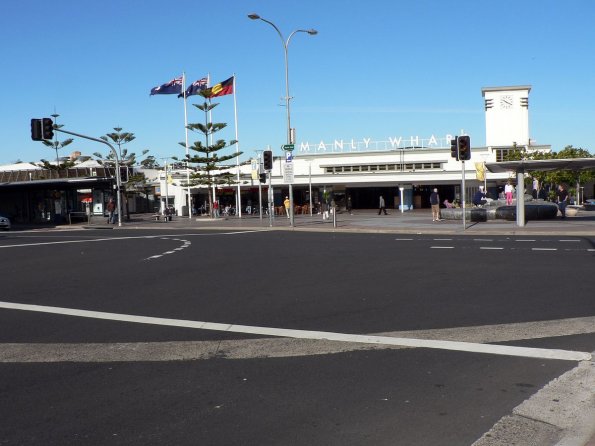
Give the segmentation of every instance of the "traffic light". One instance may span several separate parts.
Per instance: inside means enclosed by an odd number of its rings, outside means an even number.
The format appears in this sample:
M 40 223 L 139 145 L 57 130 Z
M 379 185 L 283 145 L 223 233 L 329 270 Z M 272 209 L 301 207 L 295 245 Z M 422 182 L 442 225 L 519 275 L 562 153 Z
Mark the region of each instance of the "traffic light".
M 272 152 L 273 151 L 267 150 L 263 152 L 263 165 L 265 170 L 268 171 L 272 170 L 273 166 L 273 156 Z
M 260 183 L 266 183 L 266 173 L 262 173 L 259 175 L 259 179 Z
M 455 158 L 458 162 L 459 160 L 459 156 L 458 145 L 457 141 L 459 137 L 455 135 L 454 139 L 451 140 L 451 157 Z
M 459 159 L 462 160 L 469 160 L 471 157 L 470 136 L 461 136 L 459 137 L 458 138 L 458 151 Z
M 53 128 L 53 123 L 52 119 L 48 118 L 43 118 L 42 121 L 42 133 L 43 139 L 48 140 L 53 139 L 54 135 Z
M 40 119 L 31 119 L 31 136 L 32 140 L 37 141 L 41 141 L 43 140 L 42 129 L 42 120 Z

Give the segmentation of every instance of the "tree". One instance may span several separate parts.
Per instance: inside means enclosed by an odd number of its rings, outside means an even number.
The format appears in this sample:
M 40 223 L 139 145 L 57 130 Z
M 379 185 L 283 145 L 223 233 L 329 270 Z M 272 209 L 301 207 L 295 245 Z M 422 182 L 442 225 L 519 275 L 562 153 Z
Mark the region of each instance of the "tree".
M 577 204 L 580 200 L 579 194 L 580 192 L 580 185 L 595 179 L 595 171 L 584 171 L 562 170 L 549 173 L 548 181 L 553 185 L 560 184 L 567 184 L 575 190 L 570 192 L 574 192 L 575 198 Z M 568 145 L 561 151 L 555 154 L 555 158 L 559 159 L 580 158 L 592 158 L 593 156 L 589 151 L 581 148 L 575 148 L 571 145 Z
M 73 142 L 73 138 L 69 138 L 62 141 L 57 141 L 57 132 L 54 132 L 54 140 L 52 141 L 43 140 L 42 143 L 47 146 L 55 150 L 56 154 L 56 169 L 65 168 L 60 166 L 58 151 L 63 148 L 67 146 Z M 63 125 L 57 125 L 57 119 L 60 115 L 55 113 L 51 115 L 54 119 L 54 129 L 58 129 L 63 127 Z
M 217 132 L 225 128 L 228 125 L 224 123 L 215 123 L 209 122 L 209 111 L 216 107 L 217 103 L 206 103 L 207 96 L 202 90 L 199 94 L 205 98 L 204 104 L 192 104 L 204 113 L 205 117 L 205 123 L 188 124 L 189 129 L 203 134 L 205 139 L 205 143 L 198 141 L 194 142 L 189 148 L 198 153 L 192 156 L 188 155 L 187 162 L 196 165 L 196 172 L 190 176 L 190 186 L 200 185 L 205 186 L 210 190 L 214 186 L 236 184 L 233 173 L 229 170 L 235 167 L 235 165 L 225 165 L 224 163 L 239 156 L 242 152 L 237 152 L 226 155 L 219 155 L 218 152 L 237 143 L 234 139 L 228 142 L 221 139 L 209 144 L 210 137 Z M 213 198 L 209 192 L 208 196 L 211 213 L 213 217 Z M 180 144 L 185 147 L 185 142 Z
M 528 171 L 527 174 L 531 177 L 537 179 L 541 185 L 549 184 L 551 190 L 555 189 L 556 185 L 565 184 L 576 186 L 574 192 L 577 202 L 579 201 L 579 190 L 580 184 L 595 179 L 595 172 L 591 171 L 556 170 L 554 171 Z M 575 148 L 571 145 L 567 146 L 559 152 L 528 152 L 525 147 L 518 148 L 514 143 L 513 150 L 504 158 L 507 160 L 532 160 L 555 159 L 588 158 L 594 157 L 589 151 L 581 148 Z
M 100 136 L 100 138 L 109 143 L 108 137 L 114 143 L 118 145 L 118 155 L 121 160 L 122 156 L 122 151 L 121 146 L 130 142 L 135 139 L 134 133 L 125 132 L 121 132 L 122 128 L 117 127 L 112 129 L 116 132 L 109 133 L 104 136 Z
M 145 175 L 141 173 L 135 173 L 130 168 L 136 164 L 137 158 L 134 152 L 129 153 L 126 148 L 122 149 L 122 145 L 129 143 L 135 139 L 134 134 L 129 132 L 122 132 L 122 128 L 116 127 L 113 132 L 100 137 L 103 141 L 115 143 L 118 147 L 118 155 L 120 166 L 126 167 L 128 173 L 127 177 L 127 181 L 122 183 L 122 191 L 125 198 L 126 210 L 126 219 L 130 220 L 130 215 L 126 191 L 127 187 L 125 183 L 129 185 L 131 189 L 138 188 L 144 188 L 146 181 Z M 99 163 L 108 167 L 115 167 L 115 156 L 111 150 L 106 157 L 97 151 L 93 155 L 97 158 Z M 146 149 L 142 151 L 141 156 L 145 155 L 150 151 Z

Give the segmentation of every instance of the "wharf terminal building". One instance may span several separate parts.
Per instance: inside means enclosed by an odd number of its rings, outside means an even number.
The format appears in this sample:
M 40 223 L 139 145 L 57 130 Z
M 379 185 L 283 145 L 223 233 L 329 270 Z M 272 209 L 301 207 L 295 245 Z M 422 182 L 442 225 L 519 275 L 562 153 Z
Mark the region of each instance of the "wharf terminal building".
M 393 136 L 384 141 L 374 141 L 370 139 L 322 141 L 316 143 L 298 142 L 290 156 L 293 167 L 293 193 L 295 206 L 303 207 L 310 203 L 310 192 L 315 210 L 326 190 L 343 209 L 349 196 L 354 209 L 377 208 L 380 194 L 384 197 L 387 207 L 406 210 L 429 207 L 429 195 L 434 187 L 438 187 L 441 199 L 452 201 L 461 197 L 462 163 L 451 157 L 450 144 L 453 135 L 429 135 L 425 136 Z M 551 146 L 532 146 L 529 134 L 529 95 L 532 86 L 488 87 L 482 89 L 485 106 L 486 146 L 472 146 L 478 141 L 471 137 L 471 159 L 465 163 L 466 195 L 468 201 L 481 184 L 485 186 L 494 199 L 509 179 L 515 180 L 514 172 L 496 174 L 485 171 L 484 163 L 502 161 L 515 145 L 530 150 L 551 151 Z M 183 171 L 169 173 L 167 187 L 165 174 L 161 176 L 160 193 L 164 202 L 166 187 L 169 206 L 173 205 L 180 215 L 187 215 L 185 207 L 187 190 L 183 185 L 186 175 Z M 258 164 L 254 161 L 240 166 L 240 183 L 242 213 L 249 200 L 253 206 L 258 204 L 259 184 L 257 171 Z M 275 206 L 280 206 L 288 192 L 288 178 L 284 176 L 286 156 L 275 156 L 271 179 Z M 217 189 L 214 193 L 221 206 L 235 205 L 238 187 L 234 185 Z M 194 209 L 208 201 L 206 189 L 191 188 Z M 267 199 L 267 184 L 262 184 L 263 204 Z
M 370 139 L 298 142 L 293 152 L 275 157 L 271 178 L 274 206 L 281 206 L 289 190 L 288 160 L 293 170 L 292 182 L 295 213 L 309 213 L 309 203 L 316 212 L 323 196 L 332 197 L 340 208 L 344 209 L 349 196 L 353 209 L 377 209 L 380 195 L 384 197 L 388 208 L 407 210 L 428 207 L 431 188 L 438 187 L 441 199 L 452 201 L 461 197 L 462 164 L 451 157 L 450 144 L 453 135 L 430 135 L 421 136 L 392 136 L 383 142 Z M 106 202 L 115 194 L 114 171 L 76 152 L 79 156 L 73 169 L 49 170 L 27 163 L 0 167 L 0 214 L 18 222 L 63 222 L 76 214 L 104 215 Z M 514 180 L 514 172 L 492 173 L 485 171 L 484 164 L 502 161 L 515 145 L 529 150 L 550 151 L 551 146 L 535 146 L 529 138 L 529 86 L 482 88 L 485 107 L 486 137 L 485 146 L 472 146 L 478 142 L 471 134 L 471 159 L 465 163 L 465 196 L 469 199 L 480 185 L 484 184 L 493 199 L 508 180 Z M 190 209 L 198 213 L 203 212 L 211 191 L 199 186 L 187 188 L 186 183 L 189 172 L 183 169 L 143 171 L 149 181 L 140 188 L 126 187 L 126 212 L 153 212 L 173 205 L 178 215 L 187 216 Z M 259 184 L 258 163 L 253 160 L 230 170 L 240 177 L 240 184 L 217 188 L 214 192 L 221 209 L 227 205 L 235 206 L 240 191 L 242 215 L 249 204 L 257 208 L 261 194 L 263 206 L 267 203 L 268 184 Z M 585 190 L 584 198 L 592 198 L 594 190 Z

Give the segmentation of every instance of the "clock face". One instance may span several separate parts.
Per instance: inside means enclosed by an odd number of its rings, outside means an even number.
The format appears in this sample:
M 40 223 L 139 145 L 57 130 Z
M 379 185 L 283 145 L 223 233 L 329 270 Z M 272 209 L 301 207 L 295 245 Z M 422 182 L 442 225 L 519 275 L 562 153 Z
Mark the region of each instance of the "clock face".
M 513 99 L 512 96 L 508 95 L 504 95 L 500 97 L 500 104 L 501 108 L 506 109 L 508 109 L 512 108 L 513 103 Z

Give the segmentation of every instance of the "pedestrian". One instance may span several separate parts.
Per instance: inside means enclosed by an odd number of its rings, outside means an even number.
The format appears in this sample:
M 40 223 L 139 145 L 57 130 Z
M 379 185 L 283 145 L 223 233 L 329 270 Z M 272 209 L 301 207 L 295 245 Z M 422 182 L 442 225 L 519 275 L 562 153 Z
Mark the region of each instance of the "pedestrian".
M 284 201 L 284 205 L 286 213 L 288 220 L 290 217 L 290 201 L 288 196 L 287 195 Z
M 348 196 L 347 201 L 347 211 L 348 211 L 351 216 L 352 214 L 352 201 L 351 196 Z
M 440 221 L 440 213 L 439 206 L 440 200 L 437 188 L 434 188 L 432 193 L 430 195 L 430 201 L 433 221 Z
M 509 179 L 507 183 L 505 186 L 504 190 L 506 202 L 506 205 L 512 205 L 514 188 Z
M 108 214 L 108 218 L 107 222 L 108 224 L 115 223 L 115 213 L 116 205 L 113 199 L 114 198 L 110 198 L 106 206 L 106 209 Z
M 385 206 L 385 201 L 382 195 L 380 195 L 379 200 L 379 210 L 378 215 L 382 215 L 381 214 L 383 211 L 385 216 L 387 213 Z
M 538 198 L 539 188 L 539 183 L 538 179 L 534 178 L 532 184 L 532 195 L 533 199 L 537 199 Z
M 568 193 L 563 184 L 558 185 L 558 190 L 556 194 L 557 198 L 558 207 L 561 213 L 561 217 L 563 220 L 566 216 L 566 207 L 568 203 Z
M 486 195 L 483 189 L 483 186 L 479 186 L 479 188 L 477 192 L 475 192 L 475 193 L 472 200 L 472 204 L 475 206 L 481 206 L 487 203 L 486 196 Z
M 219 216 L 219 202 L 215 199 L 213 203 L 213 213 L 215 218 L 218 218 Z

